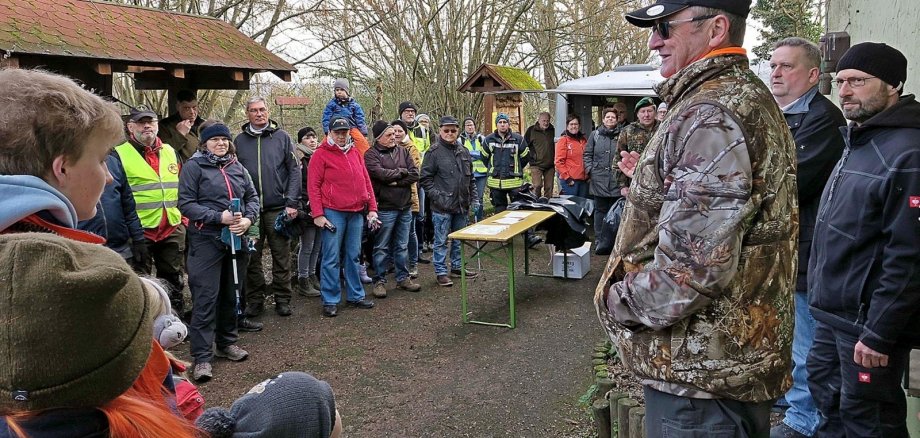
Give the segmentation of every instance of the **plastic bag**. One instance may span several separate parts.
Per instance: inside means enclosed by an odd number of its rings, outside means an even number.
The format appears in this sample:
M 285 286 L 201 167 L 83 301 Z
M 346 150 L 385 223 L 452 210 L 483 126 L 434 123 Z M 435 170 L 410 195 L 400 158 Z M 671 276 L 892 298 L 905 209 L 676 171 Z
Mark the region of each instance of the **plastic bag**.
M 616 237 L 617 232 L 620 224 L 625 203 L 625 197 L 620 197 L 613 204 L 605 216 L 603 225 L 601 229 L 601 235 L 597 236 L 597 244 L 595 253 L 599 255 L 609 255 L 612 251 Z

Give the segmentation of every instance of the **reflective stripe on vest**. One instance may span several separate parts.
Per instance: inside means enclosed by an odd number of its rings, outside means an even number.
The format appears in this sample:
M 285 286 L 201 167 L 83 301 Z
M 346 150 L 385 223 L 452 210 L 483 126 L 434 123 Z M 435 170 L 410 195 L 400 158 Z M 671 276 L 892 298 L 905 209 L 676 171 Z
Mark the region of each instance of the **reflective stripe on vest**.
M 488 169 L 486 165 L 479 159 L 473 159 L 473 169 L 474 173 L 484 174 L 488 174 Z M 481 141 L 472 142 L 469 138 L 464 141 L 464 145 L 469 151 L 480 150 L 481 153 Z
M 178 194 L 179 168 L 175 151 L 171 146 L 163 143 L 159 153 L 159 175 L 132 145 L 127 142 L 115 148 L 123 165 L 129 185 L 132 189 L 137 211 L 142 227 L 147 228 L 157 228 L 161 221 L 165 209 L 169 224 L 173 226 L 178 225 L 181 220 L 181 214 L 178 209 Z

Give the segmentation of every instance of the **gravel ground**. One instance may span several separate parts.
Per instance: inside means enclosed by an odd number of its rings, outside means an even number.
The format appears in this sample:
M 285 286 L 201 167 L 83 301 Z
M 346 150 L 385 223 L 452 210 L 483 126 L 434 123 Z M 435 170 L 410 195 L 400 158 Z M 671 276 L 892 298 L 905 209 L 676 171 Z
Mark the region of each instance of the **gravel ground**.
M 592 271 L 582 281 L 523 276 L 523 249 L 518 241 L 517 313 L 518 325 L 514 330 L 461 323 L 459 280 L 451 289 L 436 286 L 432 265 L 420 265 L 421 293 L 394 291 L 371 311 L 342 307 L 337 318 L 322 318 L 319 298 L 293 297 L 294 316 L 279 318 L 270 307 L 260 319 L 265 325 L 263 332 L 242 334 L 239 345 L 250 352 L 249 360 L 239 363 L 215 360 L 213 381 L 200 386 L 209 406 L 228 406 L 234 399 L 265 378 L 287 370 L 307 371 L 332 384 L 348 437 L 588 437 L 594 435 L 590 414 L 576 402 L 592 382 L 591 357 L 593 344 L 604 338 L 592 304 L 593 293 L 607 257 L 591 257 Z M 483 265 L 483 275 L 472 284 L 471 307 L 474 318 L 499 321 L 507 320 L 507 276 L 498 265 Z M 531 257 L 537 270 L 549 271 L 547 248 L 542 246 Z M 188 343 L 174 349 L 179 356 L 188 359 Z

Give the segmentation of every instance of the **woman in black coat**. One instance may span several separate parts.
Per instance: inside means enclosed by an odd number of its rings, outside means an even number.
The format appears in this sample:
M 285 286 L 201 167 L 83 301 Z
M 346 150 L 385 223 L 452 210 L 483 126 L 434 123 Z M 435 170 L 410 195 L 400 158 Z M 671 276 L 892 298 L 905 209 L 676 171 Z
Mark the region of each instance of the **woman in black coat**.
M 198 381 L 208 381 L 212 375 L 210 363 L 214 355 L 236 361 L 245 360 L 249 354 L 237 345 L 237 293 L 245 278 L 247 258 L 247 239 L 244 235 L 259 215 L 259 200 L 250 177 L 245 169 L 237 160 L 229 129 L 224 124 L 216 123 L 201 130 L 199 151 L 183 166 L 180 176 L 178 206 L 183 215 L 189 219 L 187 268 L 193 307 L 189 336 L 194 364 L 191 376 Z M 229 246 L 231 233 L 242 241 L 234 257 Z M 231 212 L 231 201 L 234 197 L 240 200 L 240 212 Z M 216 353 L 211 349 L 216 342 Z M 236 258 L 236 273 L 233 262 Z

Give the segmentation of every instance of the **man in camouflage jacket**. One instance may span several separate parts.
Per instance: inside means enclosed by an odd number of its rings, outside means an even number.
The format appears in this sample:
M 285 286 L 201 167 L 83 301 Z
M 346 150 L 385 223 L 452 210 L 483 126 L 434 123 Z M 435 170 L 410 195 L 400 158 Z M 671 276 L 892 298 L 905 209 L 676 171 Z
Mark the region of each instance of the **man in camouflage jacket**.
M 745 51 L 740 47 L 750 0 L 681 0 L 680 4 L 662 1 L 626 15 L 631 24 L 655 27 L 648 45 L 662 56 L 661 74 L 667 78 L 656 90 L 670 110 L 642 155 L 625 156 L 620 168 L 633 177 L 615 247 L 596 292 L 595 302 L 600 320 L 616 346 L 624 365 L 644 383 L 646 404 L 646 430 L 649 436 L 685 436 L 695 430 L 721 430 L 728 436 L 767 436 L 771 404 L 789 387 L 798 222 L 794 142 L 768 88 L 750 71 Z

